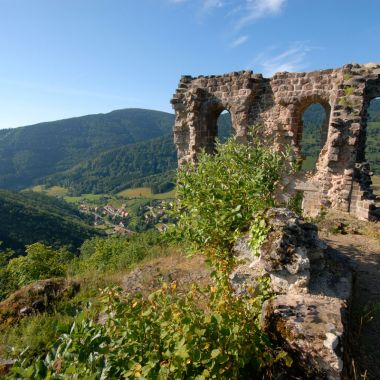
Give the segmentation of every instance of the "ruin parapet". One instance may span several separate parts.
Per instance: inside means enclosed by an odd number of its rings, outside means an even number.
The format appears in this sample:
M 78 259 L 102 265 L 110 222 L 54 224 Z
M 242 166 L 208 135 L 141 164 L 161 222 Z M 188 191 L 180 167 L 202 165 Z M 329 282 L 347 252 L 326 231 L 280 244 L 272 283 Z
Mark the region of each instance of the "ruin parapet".
M 321 132 L 321 148 L 314 173 L 307 178 L 306 188 L 313 186 L 317 191 L 305 190 L 304 211 L 311 215 L 316 215 L 324 207 L 351 213 L 361 219 L 378 219 L 380 215 L 380 203 L 371 190 L 371 180 L 359 169 L 364 167 L 369 171 L 365 156 L 367 110 L 372 99 L 380 96 L 380 63 L 370 63 L 365 65 L 347 64 L 340 68 L 298 73 L 281 72 L 274 74 L 270 79 L 249 71 L 234 72 L 222 75 L 200 76 L 196 77 L 182 76 L 178 88 L 171 101 L 176 115 L 174 130 L 174 141 L 177 147 L 179 166 L 188 161 L 195 161 L 197 153 L 203 149 L 212 154 L 217 133 L 217 119 L 223 111 L 227 110 L 231 113 L 232 126 L 238 141 L 245 142 L 250 125 L 262 125 L 264 134 L 270 137 L 276 149 L 290 145 L 295 155 L 301 156 L 301 142 L 303 130 L 302 114 L 312 103 L 319 103 L 324 107 L 327 117 Z

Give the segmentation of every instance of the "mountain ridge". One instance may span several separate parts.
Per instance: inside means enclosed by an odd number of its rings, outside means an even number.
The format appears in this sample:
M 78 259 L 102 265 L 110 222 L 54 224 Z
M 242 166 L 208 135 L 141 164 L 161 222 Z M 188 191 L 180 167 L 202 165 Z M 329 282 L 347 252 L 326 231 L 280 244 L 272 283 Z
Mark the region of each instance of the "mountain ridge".
M 171 132 L 175 115 L 158 111 L 131 108 L 131 109 L 115 110 L 105 114 L 89 115 L 50 122 L 46 122 L 12 129 L 0 130 L 0 188 L 19 189 L 31 186 L 41 179 L 54 173 L 66 170 L 84 160 L 95 157 L 100 153 L 111 149 L 162 136 Z

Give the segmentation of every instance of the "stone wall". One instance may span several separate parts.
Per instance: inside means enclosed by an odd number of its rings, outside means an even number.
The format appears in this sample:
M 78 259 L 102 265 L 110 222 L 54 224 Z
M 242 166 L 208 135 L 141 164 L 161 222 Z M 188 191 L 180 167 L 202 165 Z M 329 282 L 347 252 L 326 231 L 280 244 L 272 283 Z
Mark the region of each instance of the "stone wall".
M 264 137 L 270 137 L 276 150 L 290 144 L 295 155 L 300 156 L 303 127 L 302 115 L 305 109 L 313 103 L 319 103 L 325 108 L 327 119 L 321 131 L 322 143 L 315 171 L 307 177 L 305 188 L 315 188 L 312 192 L 306 190 L 304 205 L 305 212 L 316 215 L 322 207 L 348 212 L 362 219 L 380 219 L 380 199 L 371 192 L 370 172 L 365 157 L 367 110 L 372 99 L 380 96 L 380 64 L 371 63 L 365 65 L 349 64 L 337 69 L 323 70 L 305 73 L 277 73 L 271 78 L 265 78 L 260 74 L 255 74 L 251 71 L 243 71 L 217 76 L 182 77 L 177 90 L 171 101 L 176 114 L 174 133 L 174 139 L 178 152 L 178 161 L 180 166 L 186 161 L 194 161 L 201 148 L 212 154 L 217 133 L 217 119 L 225 109 L 231 113 L 232 124 L 237 140 L 244 143 L 250 125 L 262 125 Z

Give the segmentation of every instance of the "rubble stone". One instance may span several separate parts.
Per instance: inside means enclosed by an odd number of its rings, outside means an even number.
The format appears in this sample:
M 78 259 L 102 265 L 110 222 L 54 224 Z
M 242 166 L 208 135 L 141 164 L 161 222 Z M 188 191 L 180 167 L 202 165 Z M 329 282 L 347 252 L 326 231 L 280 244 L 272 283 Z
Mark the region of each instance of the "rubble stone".
M 231 283 L 237 294 L 245 293 L 250 288 L 255 289 L 261 276 L 269 276 L 272 290 L 276 296 L 264 303 L 262 313 L 262 326 L 272 340 L 285 349 L 293 359 L 293 366 L 289 369 L 280 368 L 276 374 L 279 379 L 297 378 L 314 379 L 342 379 L 344 353 L 348 354 L 345 332 L 348 324 L 347 309 L 351 298 L 353 278 L 351 268 L 346 259 L 338 253 L 332 255 L 326 249 L 326 244 L 318 238 L 317 226 L 304 221 L 293 212 L 282 208 L 272 208 L 266 212 L 266 221 L 271 227 L 267 237 L 261 247 L 259 256 L 254 256 L 249 244 L 249 236 L 245 235 L 238 239 L 233 250 L 238 263 L 231 275 Z

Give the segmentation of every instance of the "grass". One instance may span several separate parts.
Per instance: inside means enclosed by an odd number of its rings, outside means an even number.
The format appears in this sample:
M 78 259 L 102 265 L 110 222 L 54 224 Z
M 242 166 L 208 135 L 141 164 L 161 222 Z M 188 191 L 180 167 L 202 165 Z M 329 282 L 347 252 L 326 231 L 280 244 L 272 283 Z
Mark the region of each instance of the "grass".
M 127 189 L 118 193 L 119 196 L 130 198 L 137 198 L 158 199 L 162 200 L 166 199 L 171 199 L 175 198 L 175 191 L 173 190 L 169 192 L 158 194 L 153 194 L 150 188 L 146 187 L 141 187 L 139 188 L 135 188 Z
M 111 197 L 107 194 L 83 194 L 80 196 L 65 196 L 64 199 L 66 202 L 71 203 L 78 203 L 83 200 L 92 201 L 97 201 L 103 199 L 101 198 L 106 198 Z
M 151 198 L 153 194 L 152 193 L 150 188 L 144 187 L 140 187 L 142 188 L 135 188 L 127 189 L 123 191 L 118 193 L 118 195 L 131 198 L 138 197 Z
M 374 186 L 379 186 L 380 188 L 380 175 L 375 175 L 372 177 L 372 181 Z
M 48 188 L 47 188 L 43 185 L 37 185 L 31 188 L 31 190 L 35 192 L 42 193 L 43 193 L 50 196 L 60 197 L 64 197 L 67 195 L 68 191 L 67 189 L 59 186 L 55 186 Z
M 46 352 L 59 335 L 68 332 L 73 322 L 84 317 L 77 313 L 83 310 L 86 316 L 88 303 L 92 303 L 93 308 L 92 312 L 96 314 L 100 312 L 98 299 L 101 288 L 121 286 L 126 276 L 134 269 L 140 266 L 150 268 L 152 273 L 156 273 L 155 267 L 151 268 L 150 263 L 156 263 L 160 257 L 166 264 L 162 266 L 169 272 L 172 268 L 168 264 L 178 257 L 177 261 L 182 263 L 186 260 L 182 254 L 182 247 L 162 244 L 160 242 L 149 244 L 149 240 L 140 239 L 136 237 L 125 251 L 119 253 L 119 267 L 112 269 L 106 269 L 100 272 L 92 267 L 85 268 L 84 273 L 76 273 L 77 262 L 72 263 L 73 267 L 69 269 L 68 278 L 73 278 L 81 283 L 80 291 L 71 299 L 63 299 L 58 302 L 50 313 L 37 314 L 23 319 L 15 326 L 0 325 L 0 357 L 5 358 L 16 355 L 28 348 L 29 355 L 37 356 Z M 144 252 L 143 257 L 137 257 L 136 260 L 128 259 L 128 254 L 133 256 L 136 249 Z
M 55 186 L 47 188 L 43 185 L 36 185 L 30 190 L 40 193 L 44 193 L 50 196 L 63 197 L 66 202 L 71 203 L 79 203 L 84 200 L 90 203 L 94 203 L 95 204 L 102 200 L 106 200 L 110 204 L 115 207 L 119 207 L 129 199 L 134 198 L 141 198 L 153 200 L 155 199 L 162 200 L 175 198 L 176 195 L 174 190 L 165 193 L 155 194 L 152 193 L 151 188 L 147 187 L 133 188 L 124 190 L 115 195 L 107 194 L 83 194 L 79 196 L 68 196 L 68 189 L 62 188 L 64 187 Z

